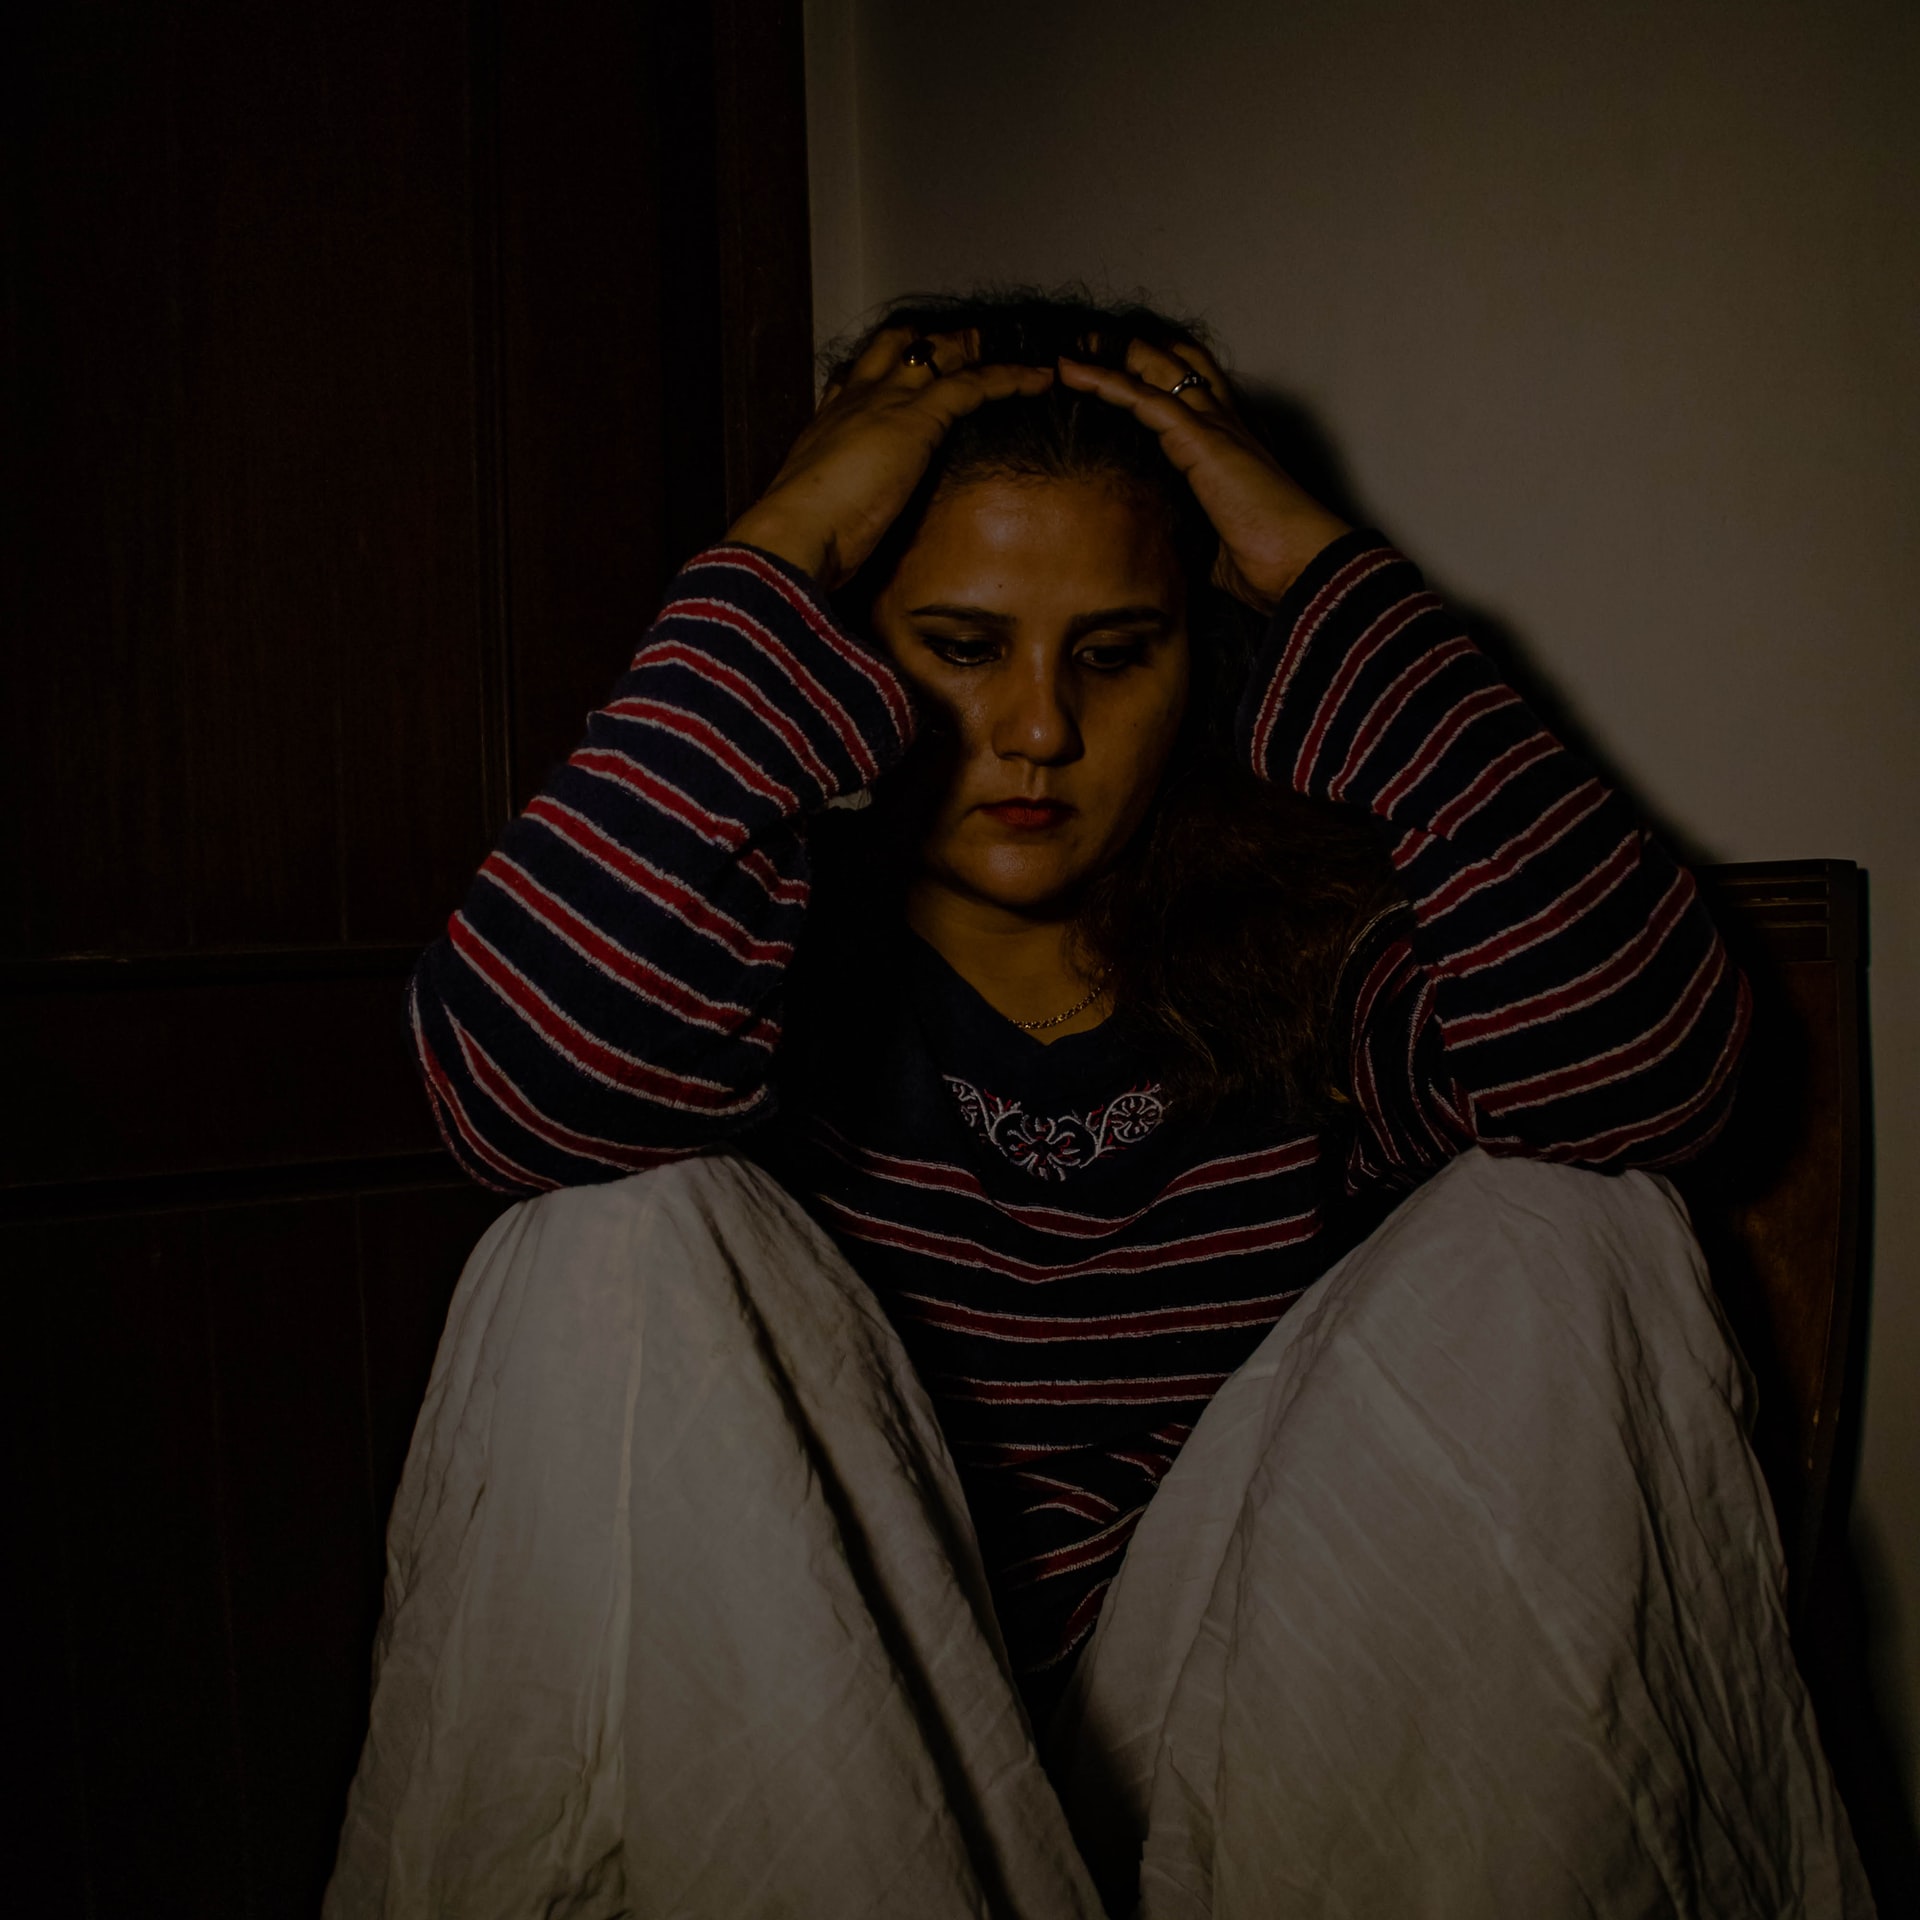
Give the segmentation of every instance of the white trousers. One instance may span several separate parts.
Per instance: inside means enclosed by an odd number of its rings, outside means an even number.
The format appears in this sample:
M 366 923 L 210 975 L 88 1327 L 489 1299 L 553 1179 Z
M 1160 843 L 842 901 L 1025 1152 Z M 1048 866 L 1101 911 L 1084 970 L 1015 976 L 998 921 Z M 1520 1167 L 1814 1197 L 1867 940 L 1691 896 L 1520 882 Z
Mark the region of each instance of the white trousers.
M 759 1169 L 707 1159 L 515 1206 L 475 1249 L 456 1295 L 393 1515 L 372 1718 L 326 1906 L 328 1920 L 781 1915 L 796 1920 L 1254 1916 L 1870 1916 L 1872 1908 L 1785 1637 L 1778 1540 L 1746 1435 L 1747 1387 L 1678 1203 L 1662 1184 L 1471 1155 L 1422 1188 L 1308 1295 L 1218 1394 L 1148 1509 L 1048 1737 L 1043 1772 L 1009 1676 L 959 1487 L 930 1405 L 878 1304 L 815 1223 Z

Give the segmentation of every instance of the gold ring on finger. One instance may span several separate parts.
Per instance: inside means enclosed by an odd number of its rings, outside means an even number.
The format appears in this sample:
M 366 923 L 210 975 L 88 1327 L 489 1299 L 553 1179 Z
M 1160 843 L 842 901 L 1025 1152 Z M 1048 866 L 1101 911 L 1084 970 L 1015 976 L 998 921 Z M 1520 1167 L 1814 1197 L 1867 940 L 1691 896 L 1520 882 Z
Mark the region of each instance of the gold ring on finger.
M 902 366 L 924 368 L 937 376 L 940 372 L 936 362 L 936 350 L 931 340 L 921 337 L 911 342 L 902 354 Z
M 1170 396 L 1178 395 L 1189 387 L 1196 387 L 1209 393 L 1213 391 L 1211 381 L 1204 375 L 1196 371 L 1189 371 L 1186 375 L 1167 390 Z

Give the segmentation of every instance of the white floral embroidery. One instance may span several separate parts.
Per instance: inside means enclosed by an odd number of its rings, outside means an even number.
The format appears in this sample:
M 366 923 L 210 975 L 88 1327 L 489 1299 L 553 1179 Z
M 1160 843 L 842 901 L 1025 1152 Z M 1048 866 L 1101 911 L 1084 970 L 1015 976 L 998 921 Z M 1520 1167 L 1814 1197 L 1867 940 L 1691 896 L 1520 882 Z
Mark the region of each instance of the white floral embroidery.
M 1040 1179 L 1060 1181 L 1101 1157 L 1142 1141 L 1159 1125 L 1166 1111 L 1159 1084 L 1130 1089 L 1089 1114 L 1029 1115 L 1021 1104 L 978 1089 L 962 1078 L 943 1076 L 956 1097 L 966 1124 L 1015 1165 Z

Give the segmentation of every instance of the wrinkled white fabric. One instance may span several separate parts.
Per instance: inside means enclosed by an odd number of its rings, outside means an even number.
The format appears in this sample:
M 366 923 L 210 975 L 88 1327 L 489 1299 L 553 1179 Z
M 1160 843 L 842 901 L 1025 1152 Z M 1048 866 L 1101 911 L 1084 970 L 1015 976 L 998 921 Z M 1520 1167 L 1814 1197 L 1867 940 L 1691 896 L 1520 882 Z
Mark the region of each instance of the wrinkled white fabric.
M 326 1909 L 329 1920 L 550 1916 L 1010 1916 L 1046 1920 L 1129 1912 L 1137 1884 L 1145 1920 L 1195 1916 L 1865 1916 L 1872 1912 L 1784 1636 L 1778 1543 L 1744 1431 L 1746 1387 L 1677 1202 L 1653 1179 L 1612 1179 L 1472 1154 L 1451 1165 L 1325 1278 L 1216 1397 L 1147 1512 L 1047 1743 L 1068 1812 L 1036 1760 L 999 1643 L 958 1485 L 928 1402 L 874 1299 L 807 1215 L 757 1168 L 715 1158 L 521 1204 L 488 1233 L 461 1279 L 393 1516 L 373 1715 Z
M 1138 1861 L 1145 1920 L 1252 1920 L 1253 1916 L 1871 1915 L 1872 1907 L 1786 1637 L 1781 1556 L 1765 1487 L 1747 1441 L 1750 1390 L 1680 1204 L 1666 1184 L 1636 1173 L 1616 1179 L 1474 1152 L 1454 1161 L 1333 1270 L 1217 1395 L 1144 1517 L 1054 1728 L 1055 1772 L 1097 1878 L 1123 1911 Z
M 509 1210 L 481 1242 L 459 1283 L 389 1528 L 389 1573 L 372 1720 L 325 1909 L 330 1920 L 769 1915 L 857 1920 L 862 1916 L 1096 1915 L 1099 1909 L 1011 1690 L 962 1496 L 930 1405 L 873 1297 L 806 1214 L 762 1171 L 730 1160 L 696 1159 L 602 1187 L 555 1192 Z

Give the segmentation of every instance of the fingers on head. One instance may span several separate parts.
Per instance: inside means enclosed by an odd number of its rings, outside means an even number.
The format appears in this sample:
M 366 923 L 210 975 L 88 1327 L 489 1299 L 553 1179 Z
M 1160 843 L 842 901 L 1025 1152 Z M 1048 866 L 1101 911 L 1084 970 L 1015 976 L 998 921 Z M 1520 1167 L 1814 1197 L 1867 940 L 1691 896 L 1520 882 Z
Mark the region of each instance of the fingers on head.
M 1217 360 L 1203 347 L 1196 345 L 1189 345 L 1182 348 L 1183 355 L 1193 367 L 1204 374 L 1213 382 L 1217 392 L 1224 394 L 1228 391 L 1229 383 L 1227 373 Z
M 941 410 L 955 417 L 987 401 L 1044 392 L 1054 376 L 1049 369 L 1001 363 L 963 368 L 955 377 L 943 378 L 928 390 L 928 398 Z
M 897 367 L 907 348 L 918 335 L 913 328 L 903 325 L 885 327 L 871 340 L 855 361 L 849 373 L 848 384 L 873 381 L 883 378 Z
M 1203 409 L 1223 405 L 1226 383 L 1218 367 L 1202 349 L 1182 342 L 1163 347 L 1138 339 L 1130 345 L 1126 363 L 1135 376 L 1164 393 L 1171 393 L 1180 382 L 1198 375 L 1207 385 L 1191 384 L 1179 396 L 1180 402 Z
M 1187 369 L 1168 349 L 1142 339 L 1135 339 L 1129 343 L 1126 355 L 1127 370 L 1146 383 L 1165 389 Z
M 941 377 L 954 375 L 975 365 L 978 359 L 979 337 L 977 329 L 964 329 L 916 336 L 912 343 L 931 350 L 933 364 L 925 370 Z

